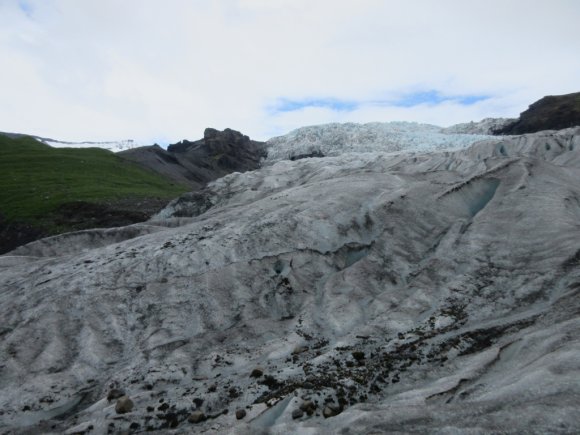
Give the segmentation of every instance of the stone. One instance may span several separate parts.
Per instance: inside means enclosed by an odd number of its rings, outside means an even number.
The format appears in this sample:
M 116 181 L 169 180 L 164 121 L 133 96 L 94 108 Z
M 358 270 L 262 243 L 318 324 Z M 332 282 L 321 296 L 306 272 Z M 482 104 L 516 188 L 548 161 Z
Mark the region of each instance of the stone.
M 77 425 L 69 429 L 64 432 L 64 435 L 81 435 L 86 434 L 91 432 L 94 427 L 91 421 L 87 422 L 84 422 Z
M 324 418 L 329 418 L 338 415 L 340 412 L 340 408 L 337 407 L 332 405 L 327 405 L 329 406 L 325 406 L 323 410 L 323 414 Z
M 279 387 L 280 387 L 281 383 L 274 377 L 270 375 L 266 375 L 263 380 L 258 383 L 268 386 L 271 389 L 275 389 Z
M 292 418 L 294 419 L 298 419 L 302 417 L 303 417 L 304 413 L 301 409 L 294 409 L 292 413 Z
M 313 414 L 317 407 L 317 406 L 313 401 L 309 400 L 304 400 L 300 405 L 299 409 L 305 412 L 309 415 Z
M 206 416 L 205 415 L 202 411 L 196 410 L 198 411 L 194 411 L 188 418 L 188 422 L 196 424 L 199 423 L 205 420 Z
M 293 349 L 292 354 L 295 355 L 308 351 L 309 348 L 307 346 L 299 345 Z
M 259 367 L 257 367 L 253 369 L 250 375 L 250 377 L 255 378 L 261 377 L 263 374 L 263 369 Z
M 361 361 L 365 359 L 365 353 L 361 351 L 353 351 L 352 354 L 353 358 L 358 361 Z
M 236 419 L 240 420 L 244 418 L 246 415 L 246 411 L 243 409 L 237 409 L 235 415 L 236 415 Z
M 133 402 L 127 395 L 120 397 L 117 401 L 115 408 L 116 413 L 121 414 L 123 414 L 131 412 L 134 406 Z
M 114 400 L 118 399 L 126 395 L 124 391 L 119 389 L 112 389 L 108 392 L 107 396 L 107 400 L 110 402 Z

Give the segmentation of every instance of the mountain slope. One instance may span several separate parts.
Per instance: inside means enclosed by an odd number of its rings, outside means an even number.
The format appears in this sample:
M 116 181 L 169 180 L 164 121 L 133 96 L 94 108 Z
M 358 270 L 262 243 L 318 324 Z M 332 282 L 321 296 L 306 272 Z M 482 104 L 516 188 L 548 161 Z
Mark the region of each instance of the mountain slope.
M 545 130 L 558 130 L 576 126 L 580 126 L 580 92 L 556 96 L 547 96 L 530 105 L 528 109 L 520 114 L 519 119 L 515 120 L 503 127 L 496 130 L 495 134 L 510 135 L 515 135 L 528 133 L 532 133 Z
M 2 216 L 2 234 L 0 238 L 0 252 L 5 252 L 26 241 L 29 236 L 36 237 L 40 234 L 50 234 L 89 227 L 123 225 L 147 219 L 148 215 L 156 211 L 170 199 L 184 192 L 185 188 L 122 159 L 109 151 L 98 148 L 83 149 L 65 148 L 53 148 L 28 137 L 11 138 L 0 134 L 0 212 Z M 18 228 L 30 229 L 19 236 Z M 134 207 L 139 202 L 143 203 L 141 207 Z
M 0 132 L 0 135 L 15 139 L 15 138 L 30 137 L 40 142 L 55 148 L 102 148 L 110 151 L 117 152 L 134 148 L 140 146 L 139 144 L 132 140 L 106 141 L 87 141 L 77 142 L 63 141 L 37 136 L 18 133 Z
M 158 146 L 154 146 L 137 148 L 119 153 L 119 156 L 132 161 L 172 179 L 179 183 L 188 185 L 192 190 L 197 190 L 205 186 L 209 182 L 232 172 L 241 172 L 257 169 L 260 165 L 260 160 L 266 156 L 265 146 L 263 142 L 254 141 L 239 132 L 229 129 L 221 131 L 209 128 L 204 131 L 204 138 L 193 142 L 185 140 L 169 146 L 167 151 Z
M 1 430 L 11 431 L 89 433 L 159 431 L 225 433 L 572 433 L 577 431 L 580 364 L 580 225 L 580 128 L 562 132 L 489 139 L 456 151 L 342 154 L 331 157 L 276 162 L 256 171 L 230 174 L 207 185 L 183 212 L 184 197 L 145 225 L 64 235 L 30 244 L 0 258 L 0 387 Z M 135 405 L 129 413 L 116 413 L 118 395 L 127 394 Z

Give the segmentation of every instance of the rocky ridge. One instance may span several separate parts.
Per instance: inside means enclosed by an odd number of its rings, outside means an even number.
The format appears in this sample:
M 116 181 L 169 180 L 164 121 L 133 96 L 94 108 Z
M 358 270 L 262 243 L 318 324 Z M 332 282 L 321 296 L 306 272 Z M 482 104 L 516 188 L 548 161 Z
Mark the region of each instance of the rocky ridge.
M 207 128 L 202 139 L 195 141 L 184 140 L 178 143 L 171 145 L 165 150 L 157 145 L 137 148 L 119 153 L 121 157 L 128 159 L 178 182 L 187 185 L 193 190 L 197 190 L 203 187 L 209 182 L 232 172 L 242 172 L 256 169 L 260 166 L 260 162 L 266 155 L 265 143 L 252 140 L 247 136 L 235 130 L 227 129 L 220 131 L 211 128 Z
M 529 133 L 533 133 L 545 130 L 558 130 L 576 126 L 580 126 L 580 92 L 565 95 L 551 96 L 546 96 L 530 105 L 528 109 L 520 114 L 519 118 L 495 130 L 494 134 L 509 135 L 515 135 Z

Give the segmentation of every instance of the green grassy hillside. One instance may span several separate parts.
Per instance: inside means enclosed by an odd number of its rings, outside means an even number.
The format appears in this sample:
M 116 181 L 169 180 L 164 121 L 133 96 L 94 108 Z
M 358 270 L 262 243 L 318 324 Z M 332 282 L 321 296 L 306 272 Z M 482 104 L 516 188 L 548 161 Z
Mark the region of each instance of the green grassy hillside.
M 18 221 L 43 226 L 51 233 L 61 231 L 45 227 L 52 225 L 48 216 L 64 204 L 81 201 L 89 203 L 102 203 L 109 204 L 129 198 L 146 198 L 169 199 L 175 197 L 188 189 L 119 157 L 107 150 L 96 148 L 81 149 L 69 148 L 52 148 L 29 137 L 10 138 L 0 134 L 0 212 L 8 222 Z

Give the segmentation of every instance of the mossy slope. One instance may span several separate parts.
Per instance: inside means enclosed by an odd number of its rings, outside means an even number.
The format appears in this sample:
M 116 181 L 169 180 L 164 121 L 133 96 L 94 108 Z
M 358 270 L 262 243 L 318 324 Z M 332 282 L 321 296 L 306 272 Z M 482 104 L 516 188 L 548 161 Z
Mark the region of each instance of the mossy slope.
M 108 209 L 115 208 L 115 203 L 123 203 L 123 207 L 127 209 L 127 200 L 144 201 L 154 200 L 158 202 L 171 199 L 188 190 L 188 188 L 151 171 L 145 169 L 104 149 L 96 148 L 52 148 L 29 137 L 11 137 L 0 135 L 0 214 L 5 223 L 23 223 L 42 229 L 44 234 L 52 234 L 79 228 L 78 223 L 74 226 L 68 226 L 66 220 L 54 218 L 64 206 L 74 203 L 104 204 Z

